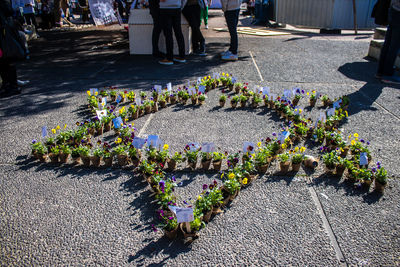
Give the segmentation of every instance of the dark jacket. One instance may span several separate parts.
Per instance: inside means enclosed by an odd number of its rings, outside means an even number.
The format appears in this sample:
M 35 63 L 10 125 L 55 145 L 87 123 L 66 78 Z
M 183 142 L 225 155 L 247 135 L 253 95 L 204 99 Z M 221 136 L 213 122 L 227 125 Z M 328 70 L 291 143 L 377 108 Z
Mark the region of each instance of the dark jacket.
M 12 6 L 10 2 L 11 1 L 5 0 L 0 0 L 0 17 L 1 15 L 4 19 L 13 15 L 13 11 Z

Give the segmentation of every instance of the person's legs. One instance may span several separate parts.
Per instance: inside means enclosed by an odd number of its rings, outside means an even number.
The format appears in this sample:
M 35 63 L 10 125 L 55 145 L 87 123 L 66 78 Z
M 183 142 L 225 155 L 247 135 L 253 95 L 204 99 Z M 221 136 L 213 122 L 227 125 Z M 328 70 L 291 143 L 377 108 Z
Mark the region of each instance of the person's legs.
M 176 40 L 178 45 L 179 55 L 180 58 L 183 59 L 185 58 L 185 43 L 181 28 L 181 10 L 179 9 L 175 9 L 171 11 L 173 11 L 172 18 L 172 26 L 174 30 Z
M 200 27 L 201 21 L 200 15 L 201 11 L 201 9 L 199 5 L 194 5 L 190 6 L 185 6 L 185 7 L 182 11 L 182 13 L 185 17 L 188 22 L 192 32 L 192 47 L 193 51 L 198 51 L 200 47 L 201 49 L 203 42 L 204 44 L 204 38 L 201 33 Z
M 208 6 L 205 7 L 207 8 L 202 9 L 204 8 L 201 8 L 200 20 L 200 24 L 201 26 L 201 21 L 204 20 L 204 23 L 206 27 L 208 24 Z
M 161 55 L 158 45 L 159 41 L 159 37 L 162 31 L 162 26 L 160 21 L 160 17 L 159 10 L 153 10 L 150 12 L 153 19 L 153 23 L 152 40 L 152 54 L 157 57 Z
M 171 10 L 165 9 L 160 9 L 160 20 L 162 24 L 163 27 L 162 27 L 165 38 L 166 46 L 166 58 L 170 61 L 174 60 L 173 59 L 173 46 L 172 27 L 172 21 Z
M 0 76 L 2 80 L 2 84 L 1 89 L 5 91 L 1 93 L 1 97 L 11 96 L 12 95 L 19 94 L 20 90 L 18 89 L 16 67 L 7 60 L 0 60 Z
M 237 10 L 230 10 L 225 12 L 225 17 L 228 28 L 230 35 L 230 46 L 229 50 L 230 52 L 231 50 L 232 54 L 237 55 L 238 46 L 238 42 L 237 27 L 240 9 Z

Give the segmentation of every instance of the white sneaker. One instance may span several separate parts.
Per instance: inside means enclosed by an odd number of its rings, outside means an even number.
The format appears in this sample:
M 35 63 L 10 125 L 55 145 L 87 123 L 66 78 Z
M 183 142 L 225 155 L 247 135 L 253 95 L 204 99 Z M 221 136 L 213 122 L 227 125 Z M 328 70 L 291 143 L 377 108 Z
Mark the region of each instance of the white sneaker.
M 221 52 L 220 55 L 223 56 L 224 56 L 231 53 L 228 49 L 227 51 Z
M 238 56 L 236 53 L 236 55 L 232 53 L 229 51 L 230 52 L 226 54 L 221 57 L 223 61 L 224 60 L 229 61 L 234 61 L 238 60 Z
M 21 80 L 17 80 L 18 87 L 19 86 L 23 86 L 28 84 L 31 82 L 28 80 L 24 80 L 26 81 Z
M 208 25 L 205 25 L 205 29 L 209 29 Z

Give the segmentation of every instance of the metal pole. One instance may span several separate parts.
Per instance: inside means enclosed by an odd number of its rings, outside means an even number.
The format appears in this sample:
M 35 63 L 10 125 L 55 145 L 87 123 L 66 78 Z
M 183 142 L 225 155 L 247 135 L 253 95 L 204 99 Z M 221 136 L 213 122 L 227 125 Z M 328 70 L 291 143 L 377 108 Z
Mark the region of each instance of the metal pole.
M 354 26 L 355 34 L 357 35 L 358 32 L 357 27 L 357 17 L 356 4 L 356 0 L 351 1 L 353 2 L 353 12 L 354 22 Z

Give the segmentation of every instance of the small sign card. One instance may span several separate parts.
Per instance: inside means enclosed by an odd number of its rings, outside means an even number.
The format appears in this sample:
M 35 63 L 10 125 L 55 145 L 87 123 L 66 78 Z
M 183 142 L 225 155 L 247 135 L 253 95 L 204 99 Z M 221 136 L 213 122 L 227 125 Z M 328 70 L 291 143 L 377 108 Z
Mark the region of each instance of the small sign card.
M 200 147 L 201 146 L 197 143 L 190 143 L 188 144 L 190 151 L 195 151 L 199 149 Z
M 201 84 L 201 82 L 202 78 L 200 77 L 198 77 L 197 81 L 197 85 Z
M 154 85 L 154 88 L 157 93 L 161 94 L 162 92 L 162 86 L 160 85 Z
M 262 94 L 265 95 L 269 95 L 270 93 L 270 88 L 268 87 L 263 87 L 262 90 Z
M 146 142 L 146 139 L 135 137 L 134 138 L 132 141 L 132 144 L 135 148 L 140 149 L 141 149 Z
M 140 106 L 141 104 L 141 99 L 139 98 L 135 98 L 135 102 L 137 106 Z
M 196 89 L 194 87 L 190 87 L 188 90 L 188 94 L 191 95 L 191 96 L 196 94 Z
M 194 208 L 182 208 L 175 206 L 168 206 L 171 211 L 175 214 L 177 218 L 177 222 L 180 223 L 186 222 L 190 222 L 194 220 L 193 209 Z
M 105 110 L 96 110 L 96 113 L 99 120 L 102 120 L 102 118 L 107 116 L 107 111 Z
M 147 139 L 147 146 L 151 146 L 157 148 L 159 145 L 160 141 L 159 136 L 155 135 L 149 135 Z
M 96 88 L 90 88 L 90 92 L 91 96 L 94 96 L 98 94 L 98 89 Z
M 342 99 L 340 99 L 336 101 L 333 103 L 333 108 L 338 109 L 340 108 L 340 104 L 342 103 Z
M 251 142 L 245 141 L 243 144 L 243 151 L 246 152 L 251 153 L 249 154 L 253 154 L 256 152 L 254 151 L 256 146 L 255 145 L 255 144 Z
M 237 78 L 236 77 L 232 77 L 232 79 L 231 80 L 234 85 L 237 81 Z
M 115 118 L 112 120 L 114 125 L 114 128 L 118 129 L 122 126 L 123 122 L 121 117 L 116 117 L 118 118 Z
M 117 99 L 116 100 L 116 101 L 118 105 L 122 99 L 121 95 L 118 95 Z
M 334 107 L 327 110 L 327 116 L 329 117 L 335 115 L 335 108 Z
M 285 141 L 287 137 L 288 138 L 290 134 L 290 132 L 286 131 L 284 131 L 280 133 L 278 137 L 278 139 L 282 145 Z
M 101 102 L 103 107 L 107 105 L 107 97 L 103 97 L 102 99 L 101 97 Z
M 288 89 L 285 89 L 284 92 L 284 96 L 288 99 L 290 99 L 292 94 L 292 91 Z
M 366 152 L 361 152 L 360 155 L 360 166 L 368 165 L 368 157 Z
M 42 128 L 42 136 L 43 138 L 47 136 L 47 128 L 48 127 L 44 126 Z
M 203 143 L 202 146 L 201 151 L 205 152 L 206 153 L 210 153 L 214 152 L 215 148 L 215 144 L 211 142 L 207 143 Z
M 200 85 L 198 89 L 199 92 L 203 94 L 205 94 L 205 89 L 207 88 L 203 85 Z
M 168 83 L 167 84 L 167 91 L 170 92 L 172 91 L 172 83 L 170 82 Z

